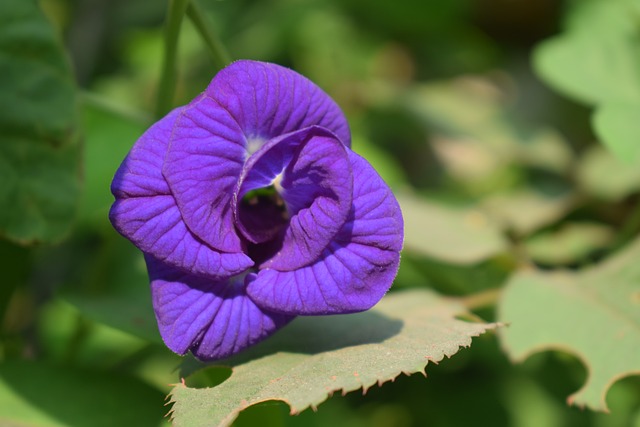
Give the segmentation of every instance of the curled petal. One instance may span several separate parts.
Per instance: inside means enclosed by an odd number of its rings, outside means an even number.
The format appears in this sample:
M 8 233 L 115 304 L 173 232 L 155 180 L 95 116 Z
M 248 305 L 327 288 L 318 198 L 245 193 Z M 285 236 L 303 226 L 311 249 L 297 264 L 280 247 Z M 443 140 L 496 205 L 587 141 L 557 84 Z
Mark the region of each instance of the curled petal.
M 312 315 L 354 312 L 369 309 L 379 301 L 389 288 L 397 272 L 403 237 L 403 222 L 399 206 L 389 188 L 369 164 L 353 152 L 348 152 L 354 176 L 352 208 L 348 219 L 332 242 L 322 253 L 319 259 L 314 263 L 292 271 L 280 271 L 270 268 L 262 269 L 255 280 L 248 285 L 247 293 L 260 307 L 284 313 Z
M 269 184 L 279 178 L 278 187 L 290 218 L 278 252 L 263 266 L 284 271 L 296 269 L 313 262 L 334 238 L 345 222 L 350 211 L 353 181 L 347 150 L 333 134 L 321 127 L 311 127 L 271 141 L 250 158 L 240 181 L 237 199 L 241 198 L 249 191 Z M 277 232 L 277 218 L 260 205 L 249 208 L 240 203 L 236 208 L 237 226 L 248 239 L 255 243 L 260 243 L 274 237 Z M 275 218 L 273 224 L 265 224 L 265 220 L 246 221 L 252 217 L 265 218 Z
M 303 146 L 294 159 L 284 171 L 281 183 L 282 189 L 281 193 L 291 217 L 283 239 L 280 251 L 261 267 L 285 271 L 294 270 L 314 262 L 342 228 L 347 220 L 352 203 L 353 181 L 351 166 L 346 149 L 335 138 L 325 137 L 312 138 Z
M 317 127 L 310 127 L 299 131 L 273 138 L 252 155 L 247 160 L 237 184 L 233 199 L 233 204 L 236 226 L 246 239 L 253 243 L 262 243 L 274 238 L 288 221 L 274 208 L 278 208 L 273 200 L 265 205 L 244 203 L 241 201 L 247 193 L 253 190 L 273 185 L 277 178 L 292 160 L 298 148 L 315 135 L 331 135 L 325 129 Z
M 116 199 L 110 211 L 110 219 L 115 228 L 142 250 L 171 265 L 214 278 L 229 277 L 240 272 L 253 265 L 253 261 L 242 252 L 230 253 L 221 253 L 208 247 L 189 230 L 183 221 L 180 211 L 161 172 L 164 157 L 174 124 L 180 113 L 179 109 L 173 111 L 149 129 L 136 143 L 118 170 L 112 183 L 112 191 Z
M 150 275 L 153 304 L 161 335 L 167 346 L 173 351 L 182 355 L 190 350 L 199 360 L 211 360 L 224 358 L 264 339 L 289 322 L 294 317 L 266 311 L 255 305 L 245 292 L 245 282 L 250 281 L 253 275 L 216 282 L 175 269 L 147 255 L 146 260 Z

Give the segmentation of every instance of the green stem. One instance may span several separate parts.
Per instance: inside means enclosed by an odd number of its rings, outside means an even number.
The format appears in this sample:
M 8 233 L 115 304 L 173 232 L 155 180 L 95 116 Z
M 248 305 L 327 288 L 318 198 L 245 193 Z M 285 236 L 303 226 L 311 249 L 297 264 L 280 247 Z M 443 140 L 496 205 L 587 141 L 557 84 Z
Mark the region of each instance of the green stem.
M 168 12 L 165 29 L 165 46 L 164 55 L 155 114 L 155 118 L 160 118 L 170 111 L 173 106 L 173 101 L 177 80 L 177 52 L 178 42 L 181 25 L 189 0 L 169 0 Z
M 212 26 L 204 11 L 197 0 L 191 0 L 186 11 L 188 17 L 194 25 L 209 49 L 216 67 L 221 70 L 231 62 L 231 58 L 230 56 L 214 32 L 211 30 Z

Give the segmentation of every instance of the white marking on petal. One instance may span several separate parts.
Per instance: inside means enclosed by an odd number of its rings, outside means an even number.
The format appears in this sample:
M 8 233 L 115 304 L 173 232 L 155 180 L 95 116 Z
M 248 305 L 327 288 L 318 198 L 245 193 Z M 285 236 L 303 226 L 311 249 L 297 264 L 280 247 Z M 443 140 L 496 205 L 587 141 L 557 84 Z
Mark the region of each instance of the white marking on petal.
M 250 157 L 250 156 L 256 152 L 263 146 L 266 141 L 263 138 L 259 137 L 249 137 L 251 138 L 247 138 L 247 146 L 246 144 L 247 153 L 246 158 Z

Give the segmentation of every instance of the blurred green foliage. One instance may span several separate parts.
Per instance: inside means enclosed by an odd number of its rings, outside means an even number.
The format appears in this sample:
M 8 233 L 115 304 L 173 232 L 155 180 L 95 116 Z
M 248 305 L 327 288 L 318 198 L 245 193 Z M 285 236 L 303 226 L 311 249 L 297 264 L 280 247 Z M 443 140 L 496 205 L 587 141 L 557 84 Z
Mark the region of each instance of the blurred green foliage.
M 411 233 L 393 291 L 425 286 L 445 295 L 461 296 L 484 320 L 496 320 L 496 299 L 512 274 L 529 269 L 576 269 L 600 261 L 636 239 L 640 230 L 638 125 L 640 76 L 638 65 L 640 8 L 633 0 L 395 0 L 200 0 L 212 29 L 233 57 L 270 61 L 289 66 L 319 84 L 342 106 L 351 124 L 355 150 L 367 158 L 398 193 L 407 195 Z M 0 5 L 0 236 L 0 424 L 33 426 L 166 425 L 164 397 L 180 379 L 176 369 L 181 360 L 161 344 L 155 326 L 144 265 L 138 251 L 111 229 L 108 219 L 110 180 L 124 155 L 152 120 L 162 65 L 166 1 L 120 0 L 11 0 Z M 290 418 L 285 404 L 269 401 L 242 412 L 236 425 L 386 426 L 640 426 L 640 382 L 636 376 L 617 382 L 606 396 L 611 415 L 567 406 L 564 399 L 585 384 L 589 368 L 569 352 L 543 352 L 516 366 L 509 362 L 496 336 L 484 336 L 451 360 L 428 368 L 428 376 L 403 377 L 360 395 L 334 396 L 319 408 Z M 218 70 L 195 26 L 185 19 L 179 38 L 175 106 L 187 102 L 204 88 Z M 202 386 L 218 384 L 225 376 L 202 374 L 192 381 Z

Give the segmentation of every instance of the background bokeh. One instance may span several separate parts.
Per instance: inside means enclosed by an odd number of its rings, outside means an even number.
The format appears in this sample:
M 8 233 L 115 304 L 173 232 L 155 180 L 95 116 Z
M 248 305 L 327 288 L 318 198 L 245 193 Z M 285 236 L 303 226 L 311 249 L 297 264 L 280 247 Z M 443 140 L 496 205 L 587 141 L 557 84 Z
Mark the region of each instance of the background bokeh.
M 366 157 L 398 194 L 407 220 L 407 240 L 400 270 L 391 292 L 423 286 L 448 296 L 480 296 L 471 307 L 484 321 L 496 320 L 496 305 L 502 288 L 516 271 L 529 268 L 575 270 L 599 261 L 633 239 L 640 230 L 638 207 L 640 168 L 620 161 L 598 141 L 590 121 L 593 106 L 540 80 L 545 64 L 533 61 L 542 41 L 565 31 L 579 0 L 200 0 L 210 24 L 232 58 L 269 61 L 288 66 L 313 80 L 334 98 L 346 113 L 352 128 L 354 150 Z M 153 317 L 144 262 L 138 251 L 112 229 L 106 216 L 112 199 L 108 188 L 117 166 L 153 118 L 163 55 L 163 33 L 167 2 L 142 0 L 42 0 L 39 4 L 66 48 L 78 89 L 78 119 L 80 195 L 72 226 L 55 241 L 23 244 L 0 238 L 0 425 L 58 426 L 166 425 L 165 396 L 179 379 L 176 369 L 181 359 L 162 346 Z M 496 334 L 487 334 L 449 360 L 427 368 L 427 378 L 417 374 L 359 393 L 332 397 L 317 409 L 290 418 L 286 404 L 271 401 L 245 410 L 236 422 L 240 426 L 364 426 L 387 427 L 484 425 L 491 426 L 640 426 L 640 381 L 632 376 L 614 384 L 607 397 L 610 415 L 566 405 L 566 397 L 581 387 L 588 375 L 584 363 L 569 352 L 543 351 L 518 364 L 511 363 Z M 203 90 L 218 70 L 195 26 L 186 18 L 180 32 L 174 105 L 183 105 Z M 219 383 L 229 372 L 211 372 L 192 378 L 193 385 L 205 386 Z

